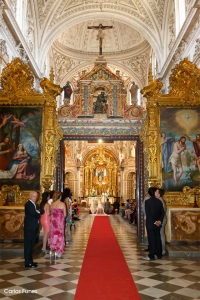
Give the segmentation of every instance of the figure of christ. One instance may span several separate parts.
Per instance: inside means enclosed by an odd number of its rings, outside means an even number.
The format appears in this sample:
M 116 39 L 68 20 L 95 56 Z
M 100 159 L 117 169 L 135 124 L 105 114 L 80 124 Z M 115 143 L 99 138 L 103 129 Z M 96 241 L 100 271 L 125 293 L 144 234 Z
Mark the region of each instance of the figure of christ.
M 101 24 L 98 25 L 100 26 L 89 26 L 86 28 L 90 29 L 94 29 L 98 30 L 97 38 L 99 41 L 99 55 L 102 55 L 102 51 L 103 37 L 103 30 L 110 29 L 114 27 L 112 26 L 104 26 Z
M 187 148 L 185 143 L 186 141 L 186 140 L 185 136 L 182 136 L 178 141 L 174 143 L 173 151 L 170 157 L 169 158 L 169 163 L 171 163 L 173 171 L 173 176 L 175 184 L 176 186 L 180 180 L 181 177 L 183 173 L 183 170 L 181 158 L 181 153 L 183 152 L 187 152 Z M 178 176 L 176 175 L 177 171 L 178 170 L 179 170 L 179 174 Z
M 196 135 L 196 139 L 194 139 L 190 138 L 187 134 L 184 134 L 184 135 L 189 141 L 193 143 L 193 147 L 196 159 L 196 166 L 200 172 L 200 134 L 198 134 Z

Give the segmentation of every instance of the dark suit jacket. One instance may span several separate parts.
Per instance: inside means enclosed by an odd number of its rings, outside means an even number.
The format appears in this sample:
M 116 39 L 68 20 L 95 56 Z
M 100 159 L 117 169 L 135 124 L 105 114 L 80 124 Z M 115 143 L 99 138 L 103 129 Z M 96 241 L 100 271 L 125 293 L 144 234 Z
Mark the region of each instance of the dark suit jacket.
M 113 208 L 115 209 L 119 209 L 120 205 L 118 201 L 115 201 L 113 204 Z
M 109 210 L 111 206 L 111 203 L 108 201 L 106 201 L 104 205 L 105 205 L 105 211 Z
M 27 201 L 25 205 L 25 213 L 24 226 L 24 230 L 38 230 L 39 228 L 39 222 L 40 214 L 36 212 L 35 206 L 34 205 L 31 201 Z M 36 208 L 38 209 L 38 207 L 36 204 Z
M 161 228 L 154 224 L 155 221 L 159 221 L 163 222 L 164 215 L 164 211 L 162 203 L 160 200 L 154 197 L 151 197 L 145 201 L 145 205 L 146 221 L 146 226 L 147 230 L 150 229 L 156 229 Z

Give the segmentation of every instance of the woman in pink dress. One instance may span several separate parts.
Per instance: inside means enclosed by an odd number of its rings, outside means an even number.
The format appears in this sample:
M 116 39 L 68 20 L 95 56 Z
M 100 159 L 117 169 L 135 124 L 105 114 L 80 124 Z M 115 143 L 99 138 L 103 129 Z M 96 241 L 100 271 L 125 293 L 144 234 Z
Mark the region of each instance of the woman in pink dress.
M 50 197 L 50 196 L 49 192 L 44 192 L 42 195 L 42 200 L 40 204 L 40 208 L 44 210 L 44 212 L 41 216 L 41 217 L 40 221 L 43 228 L 44 233 L 43 240 L 43 245 L 42 250 L 43 254 L 46 254 L 47 252 L 46 248 L 48 239 L 49 238 L 50 230 L 50 204 L 49 206 L 48 201 Z
M 51 209 L 50 230 L 50 239 L 49 237 L 50 243 L 50 256 L 54 255 L 57 257 L 62 257 L 60 256 L 64 253 L 65 243 L 64 231 L 65 221 L 65 217 L 67 216 L 65 203 L 61 202 L 62 194 L 61 192 L 57 191 L 56 191 L 53 196 L 53 201 L 51 205 Z

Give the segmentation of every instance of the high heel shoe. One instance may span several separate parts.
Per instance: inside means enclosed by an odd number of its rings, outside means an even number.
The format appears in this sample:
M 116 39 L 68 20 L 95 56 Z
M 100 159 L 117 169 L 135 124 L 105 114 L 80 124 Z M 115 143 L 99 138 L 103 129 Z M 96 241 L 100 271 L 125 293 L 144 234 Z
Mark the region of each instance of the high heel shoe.
M 55 252 L 51 251 L 49 253 L 50 256 L 54 256 L 55 254 Z
M 61 258 L 61 254 L 59 254 L 55 252 L 55 257 L 60 258 Z

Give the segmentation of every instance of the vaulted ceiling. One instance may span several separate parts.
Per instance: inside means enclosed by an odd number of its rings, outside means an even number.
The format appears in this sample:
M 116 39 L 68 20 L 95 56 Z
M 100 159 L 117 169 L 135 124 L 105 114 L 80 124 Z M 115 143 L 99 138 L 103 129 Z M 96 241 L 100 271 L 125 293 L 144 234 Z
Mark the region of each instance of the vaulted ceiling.
M 101 24 L 108 26 L 114 26 L 110 29 L 105 29 L 103 35 L 103 50 L 104 54 L 111 54 L 115 55 L 120 54 L 127 52 L 133 51 L 134 46 L 140 47 L 145 40 L 140 33 L 135 30 L 129 26 L 119 22 L 115 21 L 106 21 L 99 19 L 100 20 L 93 21 L 83 22 L 77 25 L 72 26 L 69 30 L 64 31 L 58 38 L 55 43 L 62 44 L 67 49 L 72 50 L 76 53 L 80 51 L 84 53 L 92 53 L 98 56 L 99 48 L 99 41 L 97 37 L 98 31 L 94 29 L 88 29 L 87 26 L 97 26 Z M 102 23 L 107 22 L 104 24 Z
M 119 70 L 126 81 L 136 81 L 140 87 L 144 86 L 147 82 L 150 56 L 153 51 L 156 55 L 159 62 L 162 56 L 163 24 L 165 15 L 170 11 L 169 6 L 172 0 L 167 1 L 163 0 L 104 0 L 66 0 L 62 1 L 56 0 L 38 0 L 31 3 L 34 5 L 34 12 L 37 16 L 37 24 L 39 33 L 38 40 L 41 50 L 38 54 L 40 63 L 44 63 L 47 54 L 48 54 L 56 72 L 56 80 L 64 84 L 65 81 L 75 79 L 81 71 L 91 69 L 98 54 L 99 42 L 97 39 L 97 30 L 88 30 L 88 26 L 95 26 L 100 24 L 112 26 L 114 28 L 104 31 L 103 48 L 103 53 L 112 71 Z

